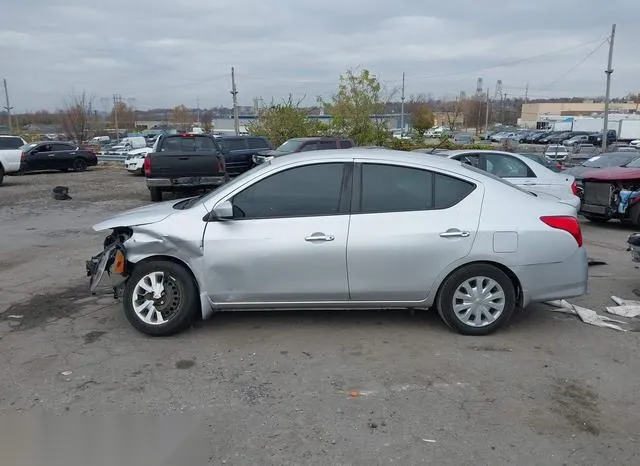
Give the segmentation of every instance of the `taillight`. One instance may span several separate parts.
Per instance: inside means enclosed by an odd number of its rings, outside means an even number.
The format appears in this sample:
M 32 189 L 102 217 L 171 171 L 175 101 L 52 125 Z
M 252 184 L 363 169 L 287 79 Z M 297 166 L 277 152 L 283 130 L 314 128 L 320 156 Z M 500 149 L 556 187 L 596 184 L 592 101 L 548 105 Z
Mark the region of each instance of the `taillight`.
M 576 217 L 568 216 L 544 216 L 539 219 L 550 227 L 565 231 L 572 235 L 580 248 L 583 244 L 583 240 L 580 225 Z
M 575 181 L 571 184 L 571 189 L 572 193 L 576 196 L 578 196 L 578 187 Z
M 21 153 L 21 159 L 20 157 L 21 162 L 26 161 L 27 155 L 26 151 Z
M 143 163 L 143 170 L 144 172 L 147 177 L 151 175 L 151 158 L 150 156 L 146 156 Z

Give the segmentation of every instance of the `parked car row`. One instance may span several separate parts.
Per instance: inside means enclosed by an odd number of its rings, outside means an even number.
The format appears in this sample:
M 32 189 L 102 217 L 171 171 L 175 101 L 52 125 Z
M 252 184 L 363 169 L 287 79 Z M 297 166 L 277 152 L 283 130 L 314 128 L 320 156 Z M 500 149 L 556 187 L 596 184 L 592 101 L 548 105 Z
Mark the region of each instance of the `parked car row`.
M 88 167 L 97 165 L 97 156 L 93 151 L 80 148 L 74 143 L 68 142 L 48 141 L 32 143 L 27 143 L 22 138 L 13 136 L 0 136 L 0 183 L 1 185 L 5 174 L 14 174 L 34 171 L 53 170 L 68 171 L 66 170 L 83 171 Z

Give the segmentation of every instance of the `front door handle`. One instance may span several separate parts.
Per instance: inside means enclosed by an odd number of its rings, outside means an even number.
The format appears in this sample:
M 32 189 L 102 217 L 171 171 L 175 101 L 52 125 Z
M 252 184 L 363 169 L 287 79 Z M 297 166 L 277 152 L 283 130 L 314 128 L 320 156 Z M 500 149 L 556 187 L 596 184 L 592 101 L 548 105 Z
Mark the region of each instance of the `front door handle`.
M 470 236 L 470 232 L 466 231 L 462 231 L 457 229 L 450 229 L 445 232 L 440 233 L 440 237 L 446 238 L 453 237 L 468 237 Z
M 335 239 L 334 235 L 327 235 L 323 233 L 319 232 L 317 232 L 305 237 L 305 241 L 311 242 L 318 241 L 332 241 Z

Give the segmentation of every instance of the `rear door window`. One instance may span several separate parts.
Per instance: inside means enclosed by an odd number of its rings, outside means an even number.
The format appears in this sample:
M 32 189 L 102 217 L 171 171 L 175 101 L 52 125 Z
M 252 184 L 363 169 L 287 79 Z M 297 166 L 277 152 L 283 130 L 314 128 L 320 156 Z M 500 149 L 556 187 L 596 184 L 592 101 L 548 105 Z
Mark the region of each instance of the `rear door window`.
M 269 144 L 264 139 L 260 138 L 249 138 L 248 143 L 250 149 L 269 149 Z
M 341 140 L 340 143 L 340 147 L 343 148 L 352 148 L 353 146 L 353 144 L 351 140 Z
M 317 145 L 317 149 L 320 150 L 327 150 L 336 149 L 337 147 L 337 142 L 335 141 L 319 141 Z
M 247 140 L 244 138 L 233 138 L 225 140 L 226 147 L 231 151 L 246 150 L 247 148 Z

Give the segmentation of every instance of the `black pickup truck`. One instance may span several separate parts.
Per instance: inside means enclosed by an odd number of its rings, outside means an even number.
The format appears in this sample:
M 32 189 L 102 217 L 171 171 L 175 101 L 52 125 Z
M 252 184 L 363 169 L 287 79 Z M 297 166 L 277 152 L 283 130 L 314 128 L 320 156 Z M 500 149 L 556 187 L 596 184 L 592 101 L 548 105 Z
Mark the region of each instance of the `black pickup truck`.
M 143 166 L 147 186 L 150 192 L 151 201 L 156 202 L 162 200 L 162 192 L 167 191 L 179 191 L 201 189 L 210 189 L 224 184 L 229 178 L 226 172 L 224 153 L 222 148 L 212 136 L 201 134 L 169 134 L 159 136 L 151 153 L 146 156 Z

